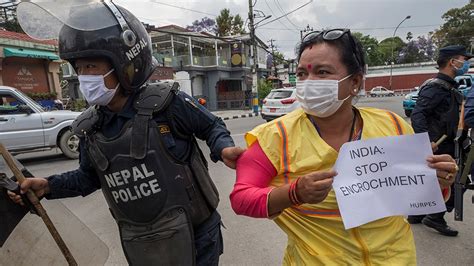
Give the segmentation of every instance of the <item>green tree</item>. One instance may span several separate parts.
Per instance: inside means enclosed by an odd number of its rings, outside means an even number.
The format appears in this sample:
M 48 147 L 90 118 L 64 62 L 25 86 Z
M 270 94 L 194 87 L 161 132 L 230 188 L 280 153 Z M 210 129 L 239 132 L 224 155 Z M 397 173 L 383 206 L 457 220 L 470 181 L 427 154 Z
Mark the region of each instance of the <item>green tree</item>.
M 258 90 L 258 96 L 260 104 L 261 102 L 270 92 L 273 88 L 272 82 L 268 80 L 264 79 L 260 79 L 257 86 Z
M 232 25 L 232 35 L 237 35 L 245 33 L 244 24 L 244 22 L 239 14 L 238 14 L 233 18 Z
M 245 33 L 244 27 L 244 23 L 240 15 L 234 15 L 236 16 L 231 15 L 230 10 L 226 8 L 222 9 L 219 15 L 216 19 L 217 28 L 216 35 L 221 37 L 224 36 L 235 35 Z
M 469 47 L 471 44 L 471 39 L 474 35 L 474 1 L 470 1 L 470 3 L 461 8 L 454 8 L 447 11 L 442 17 L 445 22 L 439 29 L 435 31 L 434 36 L 433 36 L 438 47 L 442 47 L 447 45 L 456 44 L 460 44 Z
M 406 39 L 409 43 L 413 38 L 413 36 L 412 32 L 408 32 L 406 38 Z
M 380 65 L 384 64 L 383 58 L 383 54 L 380 52 L 379 47 L 379 43 L 377 39 L 368 35 L 363 35 L 363 34 L 359 32 L 355 32 L 354 31 L 353 36 L 358 39 L 363 47 L 365 55 L 366 64 L 369 66 L 373 66 Z
M 383 40 L 379 43 L 379 50 L 382 55 L 382 59 L 384 63 L 389 64 L 392 60 L 392 50 L 393 52 L 393 59 L 395 63 L 399 53 L 406 45 L 400 37 L 396 36 L 395 38 L 390 37 Z
M 4 30 L 10 31 L 22 33 L 24 33 L 24 32 L 18 22 L 16 18 L 15 19 L 11 19 L 6 21 L 2 23 L 2 27 L 6 29 Z
M 277 50 L 278 51 L 274 51 L 273 56 L 273 61 L 275 66 L 278 65 L 287 63 L 287 61 L 284 56 L 281 52 Z
M 229 36 L 232 30 L 232 26 L 233 16 L 230 15 L 230 10 L 228 9 L 222 9 L 218 17 L 216 18 L 217 30 L 217 36 Z

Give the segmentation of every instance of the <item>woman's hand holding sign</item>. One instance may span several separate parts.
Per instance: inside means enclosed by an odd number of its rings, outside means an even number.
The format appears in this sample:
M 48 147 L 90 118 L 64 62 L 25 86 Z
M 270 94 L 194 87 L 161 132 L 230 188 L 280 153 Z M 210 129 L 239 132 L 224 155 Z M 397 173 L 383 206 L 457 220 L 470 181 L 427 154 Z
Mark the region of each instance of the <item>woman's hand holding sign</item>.
M 333 178 L 337 173 L 333 170 L 328 171 L 318 171 L 310 173 L 301 177 L 297 184 L 296 191 L 297 196 L 300 201 L 304 203 L 316 204 L 319 203 L 325 199 L 332 188 Z
M 459 170 L 457 165 L 455 161 L 451 156 L 447 154 L 441 155 L 434 155 L 427 158 L 428 166 L 436 170 L 437 175 L 440 186 L 443 188 L 449 187 L 454 181 L 458 170 Z

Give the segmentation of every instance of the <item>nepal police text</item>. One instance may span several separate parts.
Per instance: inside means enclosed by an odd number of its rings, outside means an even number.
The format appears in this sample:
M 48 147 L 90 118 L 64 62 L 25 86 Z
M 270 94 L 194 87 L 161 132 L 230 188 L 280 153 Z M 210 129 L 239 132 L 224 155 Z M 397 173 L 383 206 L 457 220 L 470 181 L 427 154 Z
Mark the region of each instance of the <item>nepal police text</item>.
M 126 169 L 118 171 L 105 175 L 105 179 L 108 185 L 111 189 L 111 193 L 116 203 L 123 202 L 131 201 L 143 198 L 160 192 L 161 189 L 156 178 L 151 179 L 155 174 L 152 170 L 150 173 L 147 169 L 145 164 L 141 164 L 139 167 L 135 166 L 130 169 Z M 117 188 L 120 186 L 126 186 L 123 188 Z
M 147 42 L 142 37 L 142 39 L 138 41 L 135 45 L 126 52 L 127 59 L 130 60 L 134 59 L 143 49 L 147 47 Z

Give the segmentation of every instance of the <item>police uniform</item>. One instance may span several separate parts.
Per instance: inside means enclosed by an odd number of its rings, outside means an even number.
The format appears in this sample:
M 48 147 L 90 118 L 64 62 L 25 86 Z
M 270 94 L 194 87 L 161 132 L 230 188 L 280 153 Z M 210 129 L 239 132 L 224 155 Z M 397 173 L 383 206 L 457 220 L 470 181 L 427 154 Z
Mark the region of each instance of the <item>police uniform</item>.
M 440 72 L 439 72 L 436 77 L 423 86 L 420 90 L 416 104 L 411 117 L 412 127 L 416 133 L 428 132 L 429 136 L 431 142 L 436 142 L 444 135 L 448 136 L 438 147 L 434 154 L 448 154 L 455 158 L 455 139 L 457 135 L 459 120 L 459 113 L 463 98 L 462 94 L 457 90 L 458 85 L 452 77 Z M 407 220 L 411 223 L 422 223 L 437 230 L 444 235 L 455 236 L 459 233 L 447 226 L 444 216 L 445 212 L 430 214 L 423 218 L 423 216 L 409 216 Z M 440 49 L 439 54 L 440 58 L 450 59 L 456 56 L 462 55 L 469 58 L 472 56 L 466 52 L 465 47 L 457 45 L 451 45 Z M 454 193 L 452 193 L 450 198 L 446 203 L 447 210 L 451 212 L 454 207 Z
M 117 189 L 112 192 L 108 201 L 126 202 L 132 209 L 117 223 L 129 226 L 135 222 L 144 223 L 155 218 L 158 214 L 152 210 L 153 206 L 147 206 L 151 210 L 137 208 L 134 202 L 139 202 L 147 196 L 163 193 L 162 180 L 152 179 L 146 179 L 147 176 L 156 171 L 151 164 L 146 164 L 146 160 L 129 167 L 126 162 L 116 162 L 115 170 L 109 174 L 108 180 L 102 181 L 97 172 L 97 158 L 91 161 L 90 150 L 91 141 L 86 141 L 87 135 L 81 137 L 80 148 L 80 164 L 79 169 L 62 174 L 50 176 L 48 180 L 51 192 L 48 196 L 50 199 L 88 195 L 98 189 L 107 187 L 118 188 L 126 182 L 132 183 L 134 179 L 145 180 L 146 182 L 135 181 L 136 185 L 123 189 Z M 221 119 L 211 114 L 191 97 L 182 92 L 171 92 L 172 99 L 167 109 L 153 116 L 160 135 L 155 141 L 161 141 L 168 152 L 179 161 L 190 162 L 190 156 L 201 156 L 192 153 L 195 146 L 194 137 L 189 138 L 185 136 L 196 136 L 208 142 L 211 152 L 211 159 L 215 161 L 220 160 L 220 155 L 223 148 L 234 146 L 233 140 Z M 210 208 L 206 217 L 198 217 L 201 221 L 193 223 L 196 263 L 209 265 L 217 263 L 219 255 L 223 252 L 222 238 L 220 230 L 220 217 L 214 207 L 205 202 L 201 202 L 204 208 Z M 139 94 L 130 96 L 122 111 L 118 113 L 112 112 L 105 107 L 90 107 L 97 109 L 99 118 L 94 126 L 104 139 L 112 140 L 118 137 L 130 121 L 137 115 L 137 111 L 133 104 L 137 99 Z M 122 242 L 129 263 L 133 264 L 133 260 L 127 253 L 127 246 L 130 241 L 123 241 L 125 231 L 121 229 Z M 174 250 L 179 253 L 184 252 L 183 248 L 173 247 L 168 247 L 166 252 L 170 253 Z M 195 187 L 193 193 L 200 194 L 204 193 L 213 194 L 209 191 L 198 191 L 203 187 Z M 116 210 L 110 209 L 115 219 L 122 210 Z M 135 221 L 133 215 L 142 216 L 142 220 Z M 157 208 L 163 198 L 157 197 Z M 157 175 L 167 175 L 167 173 L 153 173 Z M 192 242 L 188 242 L 186 246 L 192 246 Z M 168 264 L 161 260 L 157 260 L 164 264 Z M 140 211 L 147 212 L 140 215 Z M 129 217 L 133 221 L 126 221 Z M 124 156 L 126 152 L 119 155 Z
M 418 97 L 416 104 L 411 117 L 412 126 L 416 133 L 428 132 L 431 142 L 435 142 L 445 134 L 449 137 L 440 144 L 435 154 L 449 154 L 454 157 L 454 140 L 456 136 L 459 119 L 459 112 L 462 101 L 462 96 L 457 90 L 458 85 L 452 78 L 442 73 L 438 73 L 435 79 L 441 80 L 440 83 L 430 82 L 421 88 Z M 446 83 L 441 83 L 442 81 Z
M 464 122 L 466 126 L 470 128 L 474 128 L 474 90 L 471 88 L 474 88 L 474 83 L 466 96 L 466 100 L 464 106 Z M 472 57 L 474 55 L 468 55 L 468 57 Z M 472 78 L 472 73 L 471 76 Z
M 471 87 L 471 88 L 466 96 L 466 100 L 464 106 L 464 123 L 466 127 L 470 128 L 474 128 L 474 87 Z
M 118 225 L 123 250 L 130 265 L 192 265 L 196 264 L 217 265 L 219 256 L 222 252 L 222 243 L 220 231 L 220 217 L 216 210 L 219 200 L 218 192 L 209 174 L 206 161 L 196 141 L 196 137 L 205 140 L 210 148 L 212 161 L 219 161 L 223 148 L 235 146 L 223 121 L 211 114 L 189 96 L 179 91 L 177 83 L 162 83 L 143 86 L 157 67 L 157 61 L 153 56 L 151 39 L 143 25 L 132 13 L 110 1 L 94 1 L 78 2 L 73 5 L 57 2 L 53 10 L 42 1 L 35 1 L 25 9 L 20 9 L 19 19 L 23 30 L 31 36 L 47 40 L 49 36 L 58 40 L 60 57 L 75 66 L 78 60 L 99 59 L 99 63 L 106 61 L 112 66 L 106 74 L 92 71 L 92 75 L 78 74 L 80 89 L 86 99 L 92 106 L 81 114 L 72 125 L 75 134 L 80 137 L 80 166 L 77 170 L 49 177 L 50 198 L 85 196 L 101 188 L 111 212 Z M 119 113 L 106 109 L 118 93 L 118 99 L 128 99 Z M 114 89 L 106 87 L 105 78 L 112 73 L 118 81 Z M 87 64 L 85 68 L 93 68 L 95 64 Z M 59 21 L 65 22 L 61 27 L 57 25 Z

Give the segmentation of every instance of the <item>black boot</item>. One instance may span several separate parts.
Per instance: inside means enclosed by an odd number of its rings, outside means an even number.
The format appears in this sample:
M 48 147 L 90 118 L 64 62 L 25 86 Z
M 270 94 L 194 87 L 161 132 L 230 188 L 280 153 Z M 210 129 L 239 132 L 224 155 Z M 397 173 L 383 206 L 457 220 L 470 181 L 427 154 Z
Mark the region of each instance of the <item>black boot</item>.
M 436 230 L 441 234 L 447 236 L 453 236 L 453 237 L 458 235 L 458 231 L 449 227 L 443 217 L 444 215 L 444 211 L 443 213 L 437 214 L 433 214 L 427 215 L 424 219 L 423 217 L 422 223 L 426 226 L 432 228 Z
M 422 221 L 425 216 L 426 215 L 410 215 L 407 217 L 407 221 L 411 224 L 418 224 L 422 222 Z

